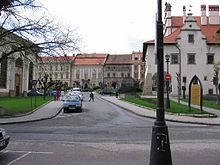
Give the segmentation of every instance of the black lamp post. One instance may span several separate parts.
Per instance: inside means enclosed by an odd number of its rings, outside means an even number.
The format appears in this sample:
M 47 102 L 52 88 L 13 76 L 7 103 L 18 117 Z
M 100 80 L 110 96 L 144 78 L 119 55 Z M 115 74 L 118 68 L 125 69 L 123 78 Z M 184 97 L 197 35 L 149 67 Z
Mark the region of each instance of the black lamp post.
M 165 122 L 164 107 L 164 76 L 163 45 L 163 32 L 162 11 L 162 0 L 157 0 L 158 7 L 156 25 L 156 40 L 155 45 L 157 64 L 157 88 L 158 86 L 157 95 L 157 101 L 158 101 L 157 105 L 156 116 L 156 120 L 152 129 L 151 152 L 150 155 L 150 165 L 172 165 L 172 161 L 170 147 L 168 132 L 168 127 L 167 127 Z
M 166 109 L 170 109 L 170 105 L 169 92 L 169 84 L 170 80 L 166 78 L 166 88 L 167 92 L 166 103 Z M 165 56 L 167 65 L 167 75 L 169 75 L 169 64 L 170 60 L 169 62 L 170 55 L 166 54 Z

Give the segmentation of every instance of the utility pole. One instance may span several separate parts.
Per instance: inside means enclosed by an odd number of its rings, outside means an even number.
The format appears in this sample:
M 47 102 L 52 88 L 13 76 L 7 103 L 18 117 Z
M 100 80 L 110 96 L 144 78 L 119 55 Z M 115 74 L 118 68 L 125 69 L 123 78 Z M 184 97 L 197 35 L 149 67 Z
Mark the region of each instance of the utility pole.
M 162 0 L 158 0 L 157 3 L 158 7 L 156 25 L 156 43 L 155 41 L 157 64 L 157 88 L 158 86 L 157 94 L 157 98 L 158 104 L 157 102 L 156 120 L 152 129 L 151 149 L 150 158 L 150 165 L 172 165 L 172 161 L 170 147 L 168 132 L 168 127 L 167 127 L 165 122 L 164 107 L 164 70 L 163 39 L 163 32 L 162 11 Z

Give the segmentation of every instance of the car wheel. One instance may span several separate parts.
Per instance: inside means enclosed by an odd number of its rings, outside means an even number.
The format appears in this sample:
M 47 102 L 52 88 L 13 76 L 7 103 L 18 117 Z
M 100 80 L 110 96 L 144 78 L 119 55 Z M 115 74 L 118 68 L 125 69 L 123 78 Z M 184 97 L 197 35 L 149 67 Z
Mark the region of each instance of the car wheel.
M 64 108 L 64 111 L 62 112 L 67 113 L 67 108 Z
M 78 112 L 82 112 L 82 108 L 80 108 L 79 107 Z

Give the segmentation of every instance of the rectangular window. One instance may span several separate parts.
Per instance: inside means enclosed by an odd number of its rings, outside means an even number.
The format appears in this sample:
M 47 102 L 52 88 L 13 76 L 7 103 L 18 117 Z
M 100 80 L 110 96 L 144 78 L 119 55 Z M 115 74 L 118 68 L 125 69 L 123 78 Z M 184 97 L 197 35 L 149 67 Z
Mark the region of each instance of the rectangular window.
M 171 64 L 178 64 L 179 63 L 178 60 L 178 54 L 171 54 Z
M 116 77 L 116 75 L 117 74 L 113 73 L 113 77 Z
M 110 73 L 107 73 L 107 77 L 110 77 Z
M 69 73 L 67 71 L 66 75 L 66 79 L 69 79 Z
M 188 42 L 190 43 L 194 43 L 194 35 L 193 34 L 189 34 L 188 37 Z
M 213 89 L 209 89 L 208 92 L 210 95 L 213 95 Z
M 121 77 L 124 77 L 124 73 L 121 73 Z
M 214 54 L 207 54 L 207 64 L 213 64 L 214 62 Z
M 188 54 L 187 55 L 188 60 L 187 58 L 188 64 L 196 64 L 195 59 L 195 54 L 194 53 L 190 53 Z

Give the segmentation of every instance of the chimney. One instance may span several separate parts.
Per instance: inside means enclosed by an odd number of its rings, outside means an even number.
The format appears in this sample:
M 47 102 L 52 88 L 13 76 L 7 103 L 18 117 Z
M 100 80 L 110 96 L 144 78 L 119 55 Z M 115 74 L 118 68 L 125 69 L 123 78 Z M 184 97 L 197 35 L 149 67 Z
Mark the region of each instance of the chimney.
M 209 5 L 209 24 L 217 25 L 220 24 L 219 9 L 219 5 Z
M 183 9 L 183 25 L 185 23 L 186 17 L 186 6 L 184 4 Z
M 201 25 L 207 25 L 207 21 L 206 12 L 206 5 L 201 5 Z

